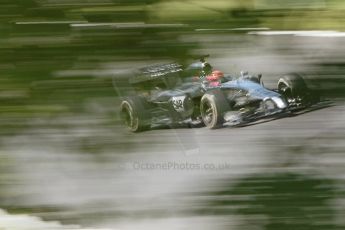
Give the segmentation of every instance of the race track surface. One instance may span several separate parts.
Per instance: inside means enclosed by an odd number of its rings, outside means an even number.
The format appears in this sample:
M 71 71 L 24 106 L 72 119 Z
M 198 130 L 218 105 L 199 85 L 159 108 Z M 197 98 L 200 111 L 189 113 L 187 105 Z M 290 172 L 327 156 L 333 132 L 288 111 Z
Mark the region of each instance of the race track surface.
M 66 117 L 63 123 L 74 123 L 68 129 L 50 127 L 25 131 L 21 134 L 3 139 L 2 159 L 13 168 L 6 175 L 12 179 L 3 192 L 3 207 L 14 211 L 15 207 L 30 211 L 33 215 L 40 216 L 44 221 L 58 220 L 63 224 L 76 224 L 87 227 L 117 229 L 187 229 L 228 229 L 229 225 L 235 228 L 250 223 L 251 218 L 250 214 L 234 215 L 231 211 L 211 212 L 214 202 L 225 197 L 213 195 L 221 191 L 230 191 L 248 178 L 292 173 L 303 178 L 327 178 L 337 185 L 326 196 L 332 204 L 329 208 L 334 210 L 334 218 L 343 214 L 342 200 L 335 191 L 344 184 L 338 182 L 344 179 L 345 150 L 345 105 L 341 102 L 335 102 L 333 106 L 294 116 L 240 128 L 232 128 L 226 127 L 215 130 L 204 128 L 159 129 L 136 134 L 129 133 L 122 128 L 90 123 L 96 117 L 85 117 L 75 121 L 69 121 Z M 257 179 L 258 183 L 250 185 L 255 190 L 265 185 L 262 179 Z M 274 196 L 281 193 L 279 189 L 270 191 L 266 196 Z M 243 189 L 242 196 L 251 196 L 255 199 L 255 194 Z M 261 221 L 270 219 L 268 211 Z M 320 202 L 319 209 L 327 211 Z M 288 219 L 296 216 L 287 214 Z M 235 196 L 233 200 L 241 199 Z M 235 205 L 231 210 L 237 210 Z M 275 179 L 270 179 L 275 184 Z M 303 200 L 297 201 L 303 204 Z

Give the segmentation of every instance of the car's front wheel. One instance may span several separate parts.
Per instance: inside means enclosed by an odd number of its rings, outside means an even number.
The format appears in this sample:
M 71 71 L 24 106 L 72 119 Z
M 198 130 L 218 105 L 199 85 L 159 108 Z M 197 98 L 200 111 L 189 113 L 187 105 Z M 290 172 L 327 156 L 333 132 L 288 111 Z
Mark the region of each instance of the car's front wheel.
M 280 78 L 278 82 L 278 92 L 283 95 L 290 105 L 291 104 L 298 104 L 309 105 L 317 103 L 321 100 L 320 99 L 319 95 L 315 92 L 309 89 L 304 79 L 300 75 L 296 74 L 289 74 Z
M 226 112 L 229 108 L 228 104 L 224 96 L 220 90 L 216 90 L 218 91 L 209 92 L 203 95 L 202 99 L 201 97 L 200 110 L 201 116 L 204 123 L 208 128 L 214 129 L 218 128 L 222 126 L 224 122 L 224 112 Z
M 278 87 L 278 92 L 284 96 L 285 98 L 289 103 L 289 104 L 294 103 L 304 103 L 307 98 L 305 97 L 309 94 L 309 90 L 304 80 L 300 75 L 296 74 L 289 74 L 284 76 L 279 79 L 277 87 Z

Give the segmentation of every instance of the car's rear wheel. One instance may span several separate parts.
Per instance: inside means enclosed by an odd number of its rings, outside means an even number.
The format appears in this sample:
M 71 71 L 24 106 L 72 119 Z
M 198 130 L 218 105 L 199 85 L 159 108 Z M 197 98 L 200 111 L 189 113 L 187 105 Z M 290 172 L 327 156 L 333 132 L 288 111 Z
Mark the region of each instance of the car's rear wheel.
M 137 132 L 144 131 L 150 128 L 151 124 L 150 123 L 150 115 L 148 111 L 147 104 L 147 103 L 144 98 L 139 97 L 135 96 L 133 97 L 129 97 L 123 100 L 121 104 L 121 117 L 125 125 L 129 130 L 133 132 Z
M 203 95 L 202 99 L 201 97 L 200 110 L 201 116 L 204 123 L 208 128 L 214 129 L 218 128 L 222 126 L 224 122 L 224 114 L 228 109 L 229 111 L 229 106 L 224 97 L 224 96 L 220 90 L 216 90 L 216 91 L 209 92 Z

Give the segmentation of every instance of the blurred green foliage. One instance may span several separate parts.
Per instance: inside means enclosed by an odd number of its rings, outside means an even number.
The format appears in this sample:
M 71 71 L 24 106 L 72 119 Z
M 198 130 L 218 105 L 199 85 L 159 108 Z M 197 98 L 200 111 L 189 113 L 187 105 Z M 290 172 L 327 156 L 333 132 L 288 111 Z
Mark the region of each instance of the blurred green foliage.
M 341 226 L 335 222 L 336 213 L 330 202 L 343 192 L 336 187 L 336 181 L 325 178 L 312 177 L 307 175 L 285 172 L 281 172 L 273 174 L 268 172 L 242 178 L 236 183 L 225 184 L 225 189 L 221 189 L 213 194 L 208 194 L 211 199 L 209 205 L 204 212 L 214 215 L 233 215 L 240 216 L 242 221 L 236 229 L 247 229 L 253 226 L 258 226 L 262 229 L 270 230 L 281 229 L 285 230 L 292 229 L 343 229 L 344 226 Z
M 116 95 L 112 87 L 110 78 L 95 78 L 90 72 L 105 69 L 116 69 L 116 63 L 127 62 L 133 60 L 158 59 L 165 57 L 183 58 L 188 53 L 191 45 L 178 43 L 178 36 L 184 29 L 177 31 L 175 27 L 167 27 L 162 26 L 154 27 L 146 26 L 149 20 L 147 6 L 157 1 L 111 1 L 107 0 L 93 1 L 80 1 L 76 0 L 62 1 L 47 0 L 40 1 L 28 0 L 16 1 L 1 1 L 0 32 L 0 120 L 1 131 L 6 133 L 14 127 L 23 127 L 23 120 L 67 113 L 81 112 L 85 99 L 97 97 L 112 97 Z M 62 76 L 56 76 L 56 72 L 67 70 L 85 71 L 76 77 Z M 104 25 L 89 26 L 83 27 L 87 23 L 104 23 Z M 115 65 L 112 67 L 103 67 L 103 65 Z

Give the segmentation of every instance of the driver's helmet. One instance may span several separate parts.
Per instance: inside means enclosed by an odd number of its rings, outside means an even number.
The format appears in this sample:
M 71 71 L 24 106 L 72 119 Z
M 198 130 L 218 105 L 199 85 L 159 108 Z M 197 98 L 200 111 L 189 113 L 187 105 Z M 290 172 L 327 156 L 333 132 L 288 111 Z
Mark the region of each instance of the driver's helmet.
M 223 77 L 224 79 L 224 74 L 223 72 L 218 70 L 215 70 L 211 72 L 211 74 L 206 76 L 206 80 L 207 80 L 210 86 L 216 86 L 220 85 L 220 82 L 221 84 Z
M 209 81 L 219 81 L 224 77 L 224 73 L 223 72 L 218 70 L 215 70 L 211 72 L 211 75 L 210 73 L 207 77 L 206 75 L 206 80 Z

